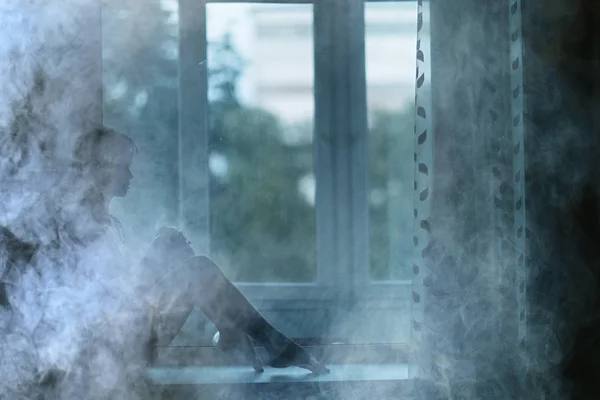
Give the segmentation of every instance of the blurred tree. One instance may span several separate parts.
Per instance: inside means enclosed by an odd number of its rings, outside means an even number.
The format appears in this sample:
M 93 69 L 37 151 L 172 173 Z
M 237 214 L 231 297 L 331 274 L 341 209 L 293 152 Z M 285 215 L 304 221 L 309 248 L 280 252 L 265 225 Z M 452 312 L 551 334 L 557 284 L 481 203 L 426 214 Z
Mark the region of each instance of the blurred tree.
M 312 176 L 312 143 L 288 144 L 282 139 L 286 131 L 276 116 L 264 110 L 242 104 L 237 97 L 237 85 L 246 63 L 236 50 L 230 35 L 226 34 L 219 41 L 209 44 L 209 109 L 211 253 L 235 281 L 307 282 L 316 279 L 314 204 L 299 189 L 301 179 Z M 147 242 L 159 223 L 177 223 L 177 177 L 178 79 L 176 10 L 165 10 L 158 0 L 147 2 L 140 9 L 138 1 L 125 0 L 105 12 L 105 115 L 110 124 L 131 134 L 140 148 L 135 165 L 136 181 L 129 196 L 117 206 L 117 214 L 125 220 L 129 236 L 136 238 L 137 244 Z M 397 278 L 405 268 L 398 265 L 397 259 L 410 257 L 412 228 L 412 113 L 406 112 L 376 113 L 370 133 L 371 237 L 371 276 L 378 279 Z M 306 125 L 308 136 L 311 127 Z
M 409 279 L 412 253 L 413 211 L 413 162 L 414 145 L 413 126 L 414 116 L 413 107 L 408 107 L 401 111 L 379 111 L 375 113 L 369 134 L 369 162 L 370 196 L 369 201 L 370 267 L 371 277 L 377 280 L 400 279 Z
M 210 182 L 211 198 L 211 239 L 213 256 L 225 267 L 236 281 L 288 281 L 297 282 L 312 281 L 316 277 L 315 262 L 315 238 L 314 207 L 303 196 L 298 187 L 301 178 L 312 172 L 312 166 L 299 162 L 307 153 L 312 157 L 311 146 L 287 146 L 283 140 L 284 130 L 277 117 L 263 110 L 242 105 L 237 98 L 237 84 L 244 64 L 233 46 L 229 35 L 224 35 L 222 42 L 213 44 L 209 81 L 214 97 L 210 104 L 210 159 L 221 160 L 226 172 L 213 171 Z
M 164 7 L 168 2 L 157 0 L 144 1 L 134 0 L 123 0 L 105 4 L 103 14 L 103 56 L 104 120 L 106 124 L 131 136 L 139 148 L 133 165 L 134 183 L 127 198 L 114 202 L 113 211 L 123 222 L 130 247 L 139 257 L 160 225 L 177 225 L 178 181 L 177 161 L 178 157 L 178 33 L 175 10 Z

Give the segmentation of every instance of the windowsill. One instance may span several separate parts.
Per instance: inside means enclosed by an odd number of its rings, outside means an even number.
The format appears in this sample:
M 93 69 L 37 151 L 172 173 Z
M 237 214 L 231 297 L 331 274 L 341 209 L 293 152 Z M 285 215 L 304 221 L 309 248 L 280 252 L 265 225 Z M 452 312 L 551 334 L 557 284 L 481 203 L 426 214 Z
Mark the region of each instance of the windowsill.
M 283 369 L 276 369 L 267 367 L 263 373 L 255 373 L 250 366 L 208 366 L 186 367 L 151 367 L 147 369 L 149 377 L 155 384 L 164 385 L 228 385 L 251 384 L 286 383 L 310 383 L 343 382 L 404 381 L 409 380 L 408 364 L 348 364 L 346 365 L 327 365 L 332 373 L 316 376 L 305 370 L 295 367 Z
M 328 366 L 332 365 L 335 369 L 350 368 L 355 365 L 365 367 L 370 366 L 381 367 L 407 365 L 410 361 L 410 351 L 407 344 L 316 344 L 305 341 L 296 340 L 318 359 Z M 177 346 L 157 347 L 156 352 L 156 357 L 153 361 L 152 368 L 163 371 L 180 370 L 199 367 L 223 371 L 228 367 L 239 368 L 243 369 L 246 362 L 244 357 L 237 351 L 226 356 L 215 347 L 211 346 Z M 256 346 L 256 352 L 262 360 L 267 359 L 268 355 L 261 346 Z M 278 369 L 280 373 L 286 374 L 289 369 Z

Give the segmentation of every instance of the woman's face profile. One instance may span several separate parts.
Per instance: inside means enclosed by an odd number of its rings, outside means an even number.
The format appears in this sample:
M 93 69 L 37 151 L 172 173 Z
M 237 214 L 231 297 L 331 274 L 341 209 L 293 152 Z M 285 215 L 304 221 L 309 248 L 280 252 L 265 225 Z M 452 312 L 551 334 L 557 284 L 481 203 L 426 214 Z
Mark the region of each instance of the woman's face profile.
M 106 165 L 103 172 L 104 180 L 103 190 L 105 195 L 111 197 L 125 197 L 128 193 L 133 175 L 130 170 L 132 159 L 128 162 L 122 162 Z
M 100 146 L 102 151 L 102 155 L 98 164 L 97 179 L 97 187 L 108 197 L 125 197 L 128 193 L 133 176 L 131 169 L 134 154 L 134 150 L 131 145 L 118 138 L 115 140 L 108 140 L 105 146 Z

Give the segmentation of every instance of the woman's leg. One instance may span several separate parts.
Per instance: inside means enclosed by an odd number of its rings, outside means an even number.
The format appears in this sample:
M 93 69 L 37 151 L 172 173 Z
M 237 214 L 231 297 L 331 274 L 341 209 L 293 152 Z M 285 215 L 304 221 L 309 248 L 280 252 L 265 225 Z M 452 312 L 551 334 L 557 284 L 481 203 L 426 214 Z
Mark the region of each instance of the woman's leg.
M 199 308 L 215 325 L 220 333 L 232 338 L 241 333 L 239 347 L 246 348 L 245 354 L 249 361 L 258 358 L 249 339 L 244 337 L 246 335 L 268 351 L 270 359 L 268 365 L 279 368 L 294 366 L 302 367 L 316 373 L 325 373 L 329 371 L 305 350 L 271 325 L 233 284 L 213 261 L 207 257 L 201 256 L 195 256 L 186 260 L 170 274 L 168 287 L 171 293 L 180 293 L 179 300 L 181 309 L 190 309 L 195 306 Z M 251 353 L 248 348 L 252 349 Z
M 202 268 L 203 262 L 202 257 L 193 257 L 173 269 L 155 285 L 156 291 L 154 295 L 157 300 L 152 312 L 153 340 L 153 346 L 167 346 L 180 331 L 194 307 L 198 307 L 212 322 L 219 321 L 218 327 L 220 338 L 217 348 L 226 354 L 232 354 L 239 350 L 258 373 L 263 371 L 262 364 L 249 337 L 234 324 L 228 323 L 219 314 L 219 307 L 207 305 L 207 300 L 218 296 L 222 289 L 214 286 L 220 284 L 210 269 Z

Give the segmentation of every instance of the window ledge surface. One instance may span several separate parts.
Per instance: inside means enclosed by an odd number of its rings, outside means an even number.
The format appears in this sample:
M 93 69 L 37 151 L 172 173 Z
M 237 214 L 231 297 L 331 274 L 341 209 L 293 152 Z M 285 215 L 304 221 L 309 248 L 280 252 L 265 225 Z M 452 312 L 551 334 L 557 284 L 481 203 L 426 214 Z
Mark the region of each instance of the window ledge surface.
M 248 384 L 287 383 L 352 382 L 371 381 L 391 381 L 408 380 L 408 364 L 348 364 L 344 365 L 327 365 L 332 373 L 316 376 L 301 368 L 293 367 L 284 369 L 266 368 L 263 373 L 255 373 L 250 366 L 208 366 L 186 367 L 152 367 L 147 370 L 150 379 L 155 383 L 161 385 L 197 385 Z

